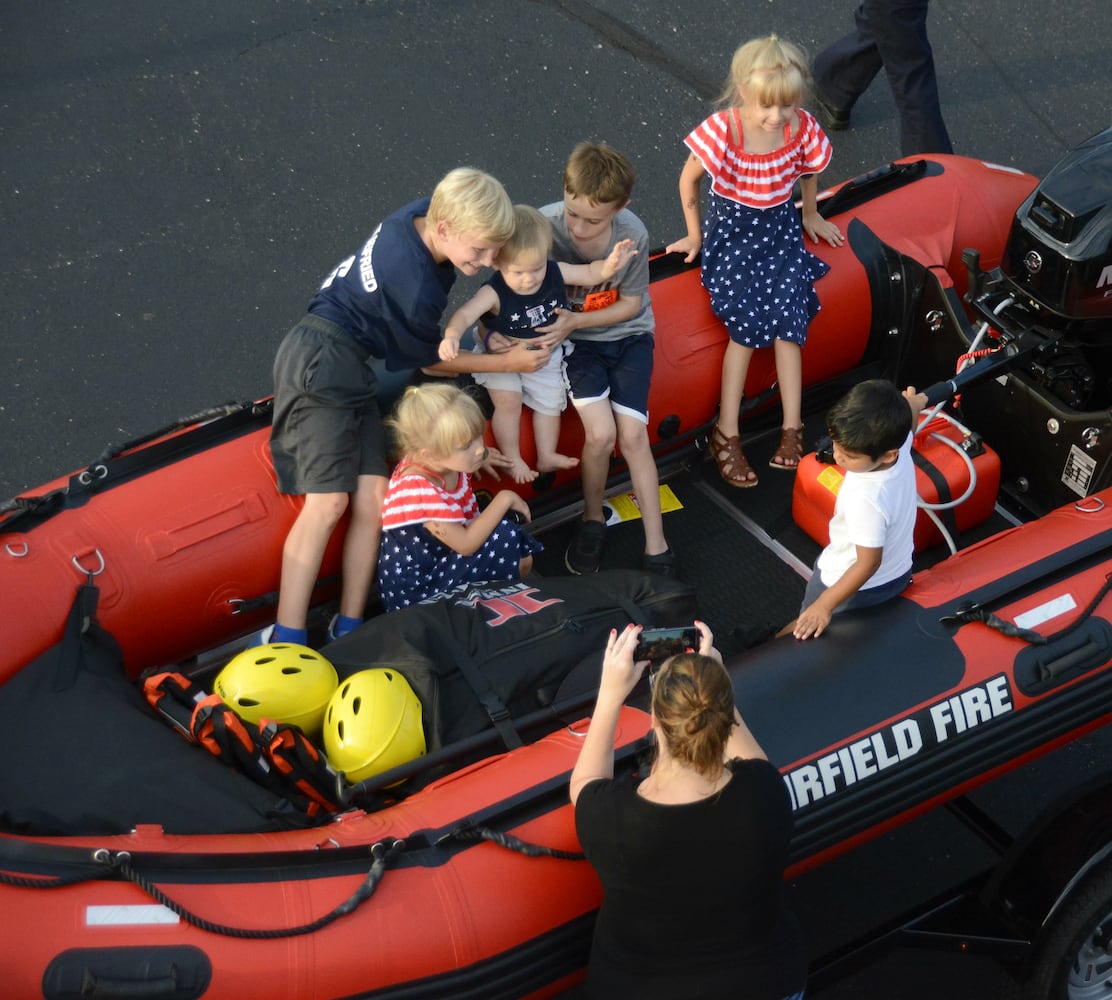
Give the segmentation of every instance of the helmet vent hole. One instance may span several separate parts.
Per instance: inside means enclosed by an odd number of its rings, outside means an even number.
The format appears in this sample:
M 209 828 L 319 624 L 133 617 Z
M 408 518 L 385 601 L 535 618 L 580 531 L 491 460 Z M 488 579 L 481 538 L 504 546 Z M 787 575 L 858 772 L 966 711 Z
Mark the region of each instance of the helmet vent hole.
M 263 665 L 273 663 L 277 657 L 271 656 L 259 656 L 255 661 L 256 665 Z
M 301 672 L 301 668 L 297 666 L 286 666 L 281 669 L 281 673 L 285 675 L 289 675 L 298 674 Z
M 392 672 L 385 670 L 384 673 L 385 678 L 390 681 L 394 681 L 394 676 Z
M 361 709 L 361 696 L 357 696 L 353 699 L 351 707 L 353 714 L 358 714 Z
M 240 697 L 238 700 L 238 704 L 243 707 L 257 707 L 260 703 L 256 700 L 245 697 Z
M 342 719 L 337 724 L 337 731 L 339 738 L 341 742 L 345 739 L 345 729 L 344 724 Z

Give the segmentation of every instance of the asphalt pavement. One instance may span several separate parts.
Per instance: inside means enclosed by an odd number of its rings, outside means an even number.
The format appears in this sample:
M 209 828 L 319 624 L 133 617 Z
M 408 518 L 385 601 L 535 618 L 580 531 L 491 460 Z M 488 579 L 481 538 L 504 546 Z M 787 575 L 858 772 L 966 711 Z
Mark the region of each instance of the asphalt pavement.
M 563 159 L 580 139 L 604 140 L 630 154 L 640 173 L 633 206 L 660 247 L 683 233 L 676 183 L 684 155 L 682 136 L 708 112 L 737 43 L 772 30 L 816 52 L 850 28 L 853 3 L 806 0 L 608 0 L 331 0 L 194 0 L 187 4 L 59 0 L 47 5 L 7 4 L 0 26 L 0 219 L 4 240 L 0 293 L 7 317 L 0 333 L 0 500 L 90 463 L 106 448 L 218 403 L 268 395 L 273 351 L 326 272 L 359 246 L 383 215 L 430 190 L 448 169 L 466 163 L 499 175 L 515 200 L 539 204 L 559 198 Z M 1050 6 L 1031 0 L 934 0 L 930 22 L 945 117 L 957 152 L 1042 175 L 1072 146 L 1110 124 L 1112 22 L 1106 0 L 1082 0 Z M 821 183 L 833 184 L 898 157 L 898 131 L 888 86 L 880 77 L 855 109 L 853 129 L 833 136 L 835 156 Z M 871 970 L 875 978 L 824 997 L 978 997 L 989 986 L 970 986 L 970 965 L 948 976 L 946 962 L 901 958 L 898 952 Z
M 703 117 L 725 77 L 733 48 L 748 37 L 774 31 L 816 51 L 850 27 L 852 4 L 803 0 L 607 0 L 389 0 L 235 0 L 195 0 L 185 5 L 57 0 L 49 5 L 8 4 L 0 29 L 0 211 L 6 263 L 0 274 L 4 376 L 0 393 L 0 499 L 91 463 L 106 448 L 218 403 L 267 395 L 273 351 L 325 273 L 360 244 L 383 215 L 429 190 L 456 164 L 478 165 L 501 177 L 514 199 L 539 204 L 559 197 L 563 160 L 576 140 L 605 140 L 629 153 L 640 171 L 633 205 L 661 247 L 683 232 L 676 185 L 686 132 Z M 1104 0 L 1080 0 L 1050 8 L 1033 0 L 935 1 L 930 20 L 944 110 L 956 151 L 1042 174 L 1073 144 L 1109 125 L 1109 18 Z M 890 92 L 881 77 L 857 105 L 853 130 L 834 135 L 835 155 L 822 183 L 834 183 L 886 162 L 900 153 Z

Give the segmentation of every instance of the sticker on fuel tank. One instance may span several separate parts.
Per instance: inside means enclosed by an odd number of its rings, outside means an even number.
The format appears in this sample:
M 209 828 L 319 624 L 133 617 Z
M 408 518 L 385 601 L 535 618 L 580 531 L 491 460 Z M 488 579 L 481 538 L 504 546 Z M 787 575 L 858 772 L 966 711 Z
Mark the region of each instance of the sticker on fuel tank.
M 877 728 L 788 771 L 783 776 L 795 812 L 801 810 L 842 790 L 865 781 L 1013 711 L 1014 703 L 1007 675 L 1003 674 L 949 695 L 904 718 Z

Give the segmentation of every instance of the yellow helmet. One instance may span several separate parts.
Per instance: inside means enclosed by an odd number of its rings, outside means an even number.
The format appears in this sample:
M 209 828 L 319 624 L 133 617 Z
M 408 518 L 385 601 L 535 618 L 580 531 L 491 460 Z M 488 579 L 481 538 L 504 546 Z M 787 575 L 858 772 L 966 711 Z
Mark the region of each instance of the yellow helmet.
M 318 733 L 327 704 L 338 684 L 338 676 L 332 664 L 317 651 L 299 644 L 280 642 L 250 648 L 238 654 L 221 671 L 214 681 L 214 691 L 224 702 L 245 720 L 255 723 L 264 718 L 295 725 L 310 737 Z
M 323 742 L 326 755 L 333 769 L 344 773 L 349 782 L 356 783 L 421 756 L 427 751 L 422 724 L 422 705 L 404 676 L 394 669 L 375 668 L 355 673 L 339 684 L 325 711 L 323 726 Z

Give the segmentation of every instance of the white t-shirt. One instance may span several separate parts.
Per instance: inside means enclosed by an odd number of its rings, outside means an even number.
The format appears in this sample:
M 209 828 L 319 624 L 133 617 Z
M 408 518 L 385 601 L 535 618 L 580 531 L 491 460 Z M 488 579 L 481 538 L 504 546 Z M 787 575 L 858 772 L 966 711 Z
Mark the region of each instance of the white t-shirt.
M 861 589 L 869 589 L 891 582 L 910 571 L 913 557 L 913 536 L 917 510 L 917 491 L 915 469 L 911 454 L 912 436 L 910 432 L 899 452 L 897 460 L 890 468 L 863 473 L 847 472 L 837 497 L 833 516 L 830 522 L 830 543 L 820 554 L 817 564 L 823 584 L 828 587 L 836 583 L 856 561 L 856 547 L 882 548 L 882 563 Z

